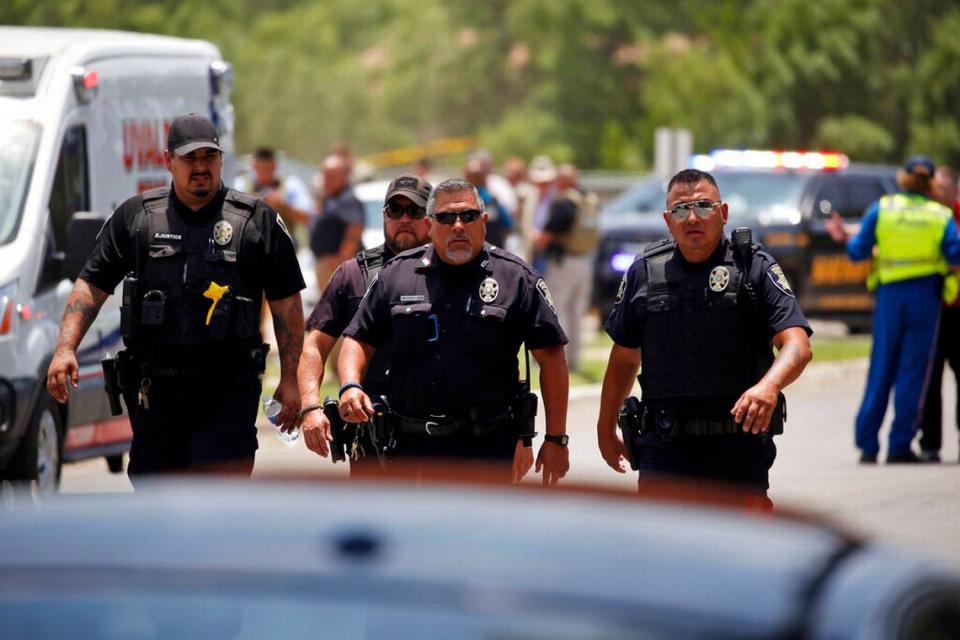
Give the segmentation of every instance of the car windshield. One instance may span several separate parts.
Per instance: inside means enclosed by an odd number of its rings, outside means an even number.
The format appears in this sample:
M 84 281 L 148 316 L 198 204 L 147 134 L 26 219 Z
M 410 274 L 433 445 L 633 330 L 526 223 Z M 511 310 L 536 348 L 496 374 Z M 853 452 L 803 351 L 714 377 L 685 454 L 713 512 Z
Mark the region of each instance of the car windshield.
M 25 120 L 5 120 L 0 117 L 0 245 L 9 243 L 17 230 L 34 165 L 41 130 L 38 124 Z
M 802 173 L 738 172 L 714 172 L 723 200 L 728 203 L 729 211 L 728 224 L 736 225 L 741 224 L 780 222 L 799 223 L 799 206 L 803 188 L 810 174 Z
M 605 216 L 611 216 L 616 217 L 638 212 L 662 212 L 665 206 L 665 194 L 664 181 L 654 177 L 649 177 L 629 188 L 616 198 L 606 205 L 603 212 Z

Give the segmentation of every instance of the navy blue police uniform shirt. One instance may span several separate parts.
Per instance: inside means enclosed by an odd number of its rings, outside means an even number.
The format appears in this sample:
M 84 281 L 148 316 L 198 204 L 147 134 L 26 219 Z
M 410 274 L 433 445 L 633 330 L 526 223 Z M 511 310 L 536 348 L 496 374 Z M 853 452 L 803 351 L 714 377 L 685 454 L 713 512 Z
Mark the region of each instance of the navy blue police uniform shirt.
M 811 336 L 812 331 L 803 314 L 799 304 L 781 268 L 771 255 L 761 250 L 753 254 L 749 278 L 757 287 L 760 316 L 767 328 L 769 338 L 788 328 L 801 327 Z M 605 324 L 605 330 L 617 345 L 629 348 L 639 348 L 647 312 L 647 272 L 645 258 L 641 255 L 626 272 L 621 283 L 613 311 Z M 683 286 L 705 289 L 708 285 L 709 275 L 714 267 L 723 263 L 733 248 L 725 237 L 717 250 L 703 263 L 690 263 L 683 258 L 678 249 L 674 249 L 676 258 L 680 261 Z M 714 336 L 715 340 L 722 340 L 724 336 Z
M 291 236 L 276 212 L 263 202 L 258 200 L 250 221 L 244 228 L 244 241 L 241 247 L 239 270 L 244 280 L 263 290 L 268 300 L 279 300 L 296 294 L 305 287 Z M 79 277 L 107 293 L 113 292 L 118 283 L 129 273 L 135 271 L 137 247 L 135 217 L 143 209 L 141 196 L 135 196 L 121 204 L 103 226 L 93 250 Z M 178 200 L 171 186 L 171 198 L 175 212 L 189 227 L 204 228 L 211 217 L 219 212 L 223 204 L 227 189 L 222 185 L 214 200 L 195 212 Z
M 520 259 L 485 242 L 483 250 L 470 262 L 456 267 L 443 262 L 430 244 L 397 255 L 379 274 L 344 333 L 377 349 L 387 346 L 392 350 L 388 394 L 393 410 L 412 417 L 426 418 L 434 414 L 462 418 L 470 408 L 486 403 L 507 402 L 514 396 L 519 378 L 518 353 L 524 341 L 530 350 L 564 345 L 568 340 L 559 324 L 550 293 L 541 276 Z

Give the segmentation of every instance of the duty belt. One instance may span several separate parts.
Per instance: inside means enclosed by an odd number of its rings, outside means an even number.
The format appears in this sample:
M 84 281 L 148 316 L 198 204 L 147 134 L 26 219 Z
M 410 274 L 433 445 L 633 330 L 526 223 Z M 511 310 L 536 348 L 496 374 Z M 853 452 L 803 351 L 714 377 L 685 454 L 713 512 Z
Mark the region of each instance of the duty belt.
M 427 419 L 413 418 L 394 414 L 392 420 L 399 433 L 406 435 L 446 436 L 461 433 L 468 433 L 474 436 L 480 436 L 509 427 L 511 423 L 510 415 L 504 415 L 496 418 L 479 421 L 465 418 L 459 419 L 453 419 L 443 416 L 432 416 Z
M 742 426 L 730 418 L 711 419 L 701 418 L 677 417 L 673 413 L 665 411 L 647 411 L 642 422 L 642 433 L 655 432 L 664 439 L 668 440 L 679 435 L 708 436 L 742 433 Z

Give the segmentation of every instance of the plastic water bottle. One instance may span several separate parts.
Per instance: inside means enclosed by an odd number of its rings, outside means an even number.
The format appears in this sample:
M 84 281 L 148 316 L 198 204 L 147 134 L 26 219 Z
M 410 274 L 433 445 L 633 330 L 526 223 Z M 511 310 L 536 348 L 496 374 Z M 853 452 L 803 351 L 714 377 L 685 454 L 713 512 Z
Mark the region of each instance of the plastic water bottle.
M 284 426 L 278 422 L 280 414 L 283 408 L 283 404 L 271 397 L 264 397 L 262 398 L 264 414 L 271 423 L 277 427 L 278 437 L 287 444 L 294 443 L 300 436 L 300 428 L 298 427 L 290 432 L 283 431 L 280 427 Z

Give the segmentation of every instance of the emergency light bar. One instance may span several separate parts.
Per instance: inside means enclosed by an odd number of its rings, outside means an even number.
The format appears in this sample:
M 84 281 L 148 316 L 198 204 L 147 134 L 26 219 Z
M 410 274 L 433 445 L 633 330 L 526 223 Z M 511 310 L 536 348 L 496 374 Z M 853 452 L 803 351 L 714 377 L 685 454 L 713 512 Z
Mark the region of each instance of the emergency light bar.
M 81 67 L 73 67 L 70 71 L 75 95 L 79 104 L 88 104 L 96 95 L 99 83 L 99 75 L 97 71 L 93 70 L 89 71 Z
M 782 151 L 770 150 L 746 150 L 718 149 L 707 155 L 702 154 L 691 156 L 690 167 L 704 171 L 711 171 L 718 168 L 750 169 L 838 170 L 846 168 L 849 164 L 849 158 L 842 153 L 830 152 Z

